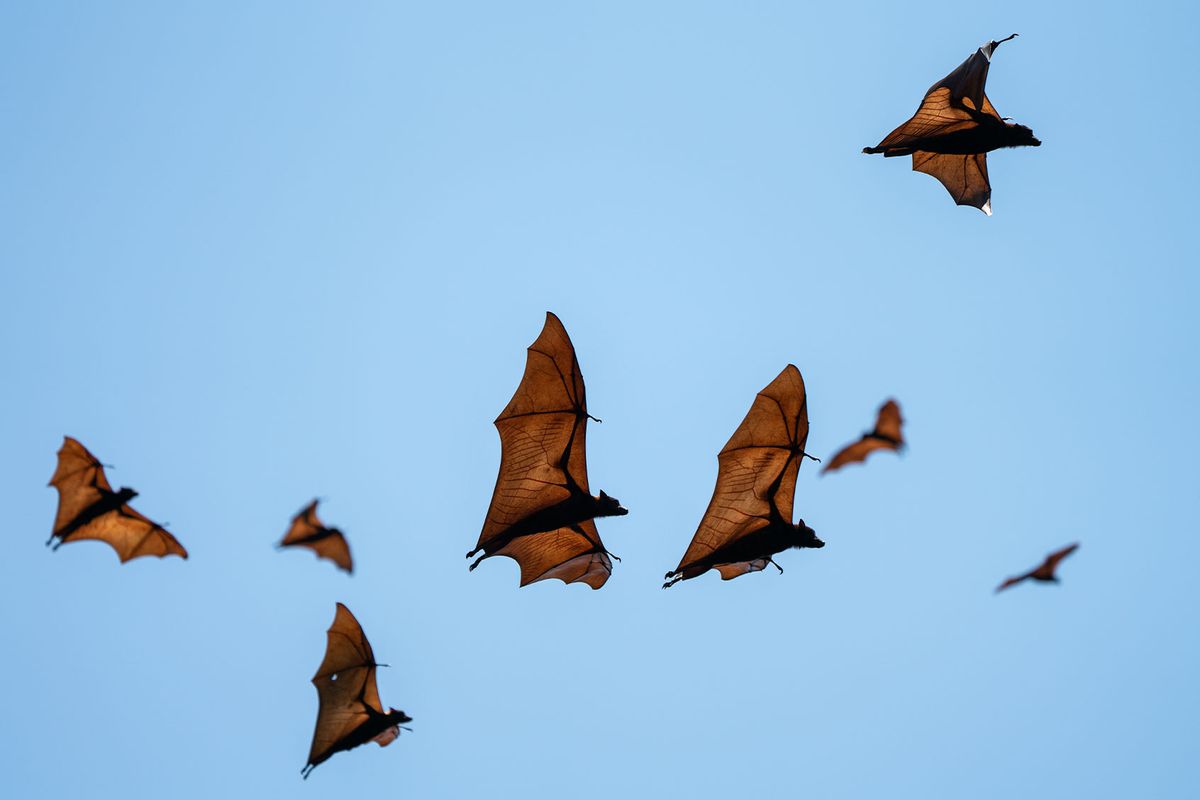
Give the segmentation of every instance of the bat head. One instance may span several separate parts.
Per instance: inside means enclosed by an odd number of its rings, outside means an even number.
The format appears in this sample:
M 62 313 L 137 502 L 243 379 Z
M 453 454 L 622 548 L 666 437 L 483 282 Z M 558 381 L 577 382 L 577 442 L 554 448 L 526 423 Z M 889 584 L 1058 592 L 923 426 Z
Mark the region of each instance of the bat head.
M 622 516 L 628 514 L 628 510 L 622 506 L 618 500 L 608 495 L 602 490 L 599 495 L 598 500 L 598 510 L 596 516 Z
M 134 490 L 128 487 L 121 487 L 116 494 L 116 499 L 123 504 L 128 502 L 138 496 L 138 493 Z
M 1041 142 L 1034 135 L 1031 129 L 1025 126 L 1014 123 L 1006 123 L 1005 128 L 1005 141 L 1003 146 L 1007 147 L 1028 146 L 1040 146 Z
M 396 725 L 411 722 L 412 718 L 408 716 L 405 712 L 389 707 L 388 717 L 390 721 L 394 722 Z
M 814 530 L 806 526 L 802 519 L 794 526 L 795 538 L 790 547 L 795 549 L 808 548 L 821 548 L 825 546 L 825 543 L 817 537 Z

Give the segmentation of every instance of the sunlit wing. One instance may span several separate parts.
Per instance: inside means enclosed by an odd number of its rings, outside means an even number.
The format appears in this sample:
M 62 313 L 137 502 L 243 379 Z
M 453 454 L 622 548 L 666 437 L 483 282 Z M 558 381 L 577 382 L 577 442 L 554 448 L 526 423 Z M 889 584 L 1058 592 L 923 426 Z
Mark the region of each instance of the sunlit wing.
M 612 562 L 600 541 L 593 522 L 589 520 L 577 525 L 532 535 L 515 538 L 498 551 L 497 555 L 509 556 L 518 562 L 521 572 L 520 586 L 524 586 L 537 581 L 556 578 L 568 583 L 582 582 L 597 590 L 602 587 L 612 573 Z
M 56 469 L 49 483 L 58 491 L 59 501 L 53 531 L 56 535 L 73 522 L 84 511 L 102 498 L 101 490 L 112 491 L 101 464 L 77 439 L 67 436 L 58 452 Z
M 977 207 L 990 217 L 990 184 L 987 171 L 986 153 L 980 153 L 964 155 L 931 153 L 923 151 L 913 152 L 913 170 L 928 174 L 936 178 L 952 196 L 956 204 Z

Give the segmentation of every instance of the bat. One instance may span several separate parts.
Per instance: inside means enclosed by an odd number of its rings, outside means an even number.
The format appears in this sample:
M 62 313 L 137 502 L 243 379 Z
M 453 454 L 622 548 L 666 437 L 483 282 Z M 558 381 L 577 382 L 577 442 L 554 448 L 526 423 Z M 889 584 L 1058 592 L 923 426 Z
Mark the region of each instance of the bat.
M 597 517 L 627 515 L 618 500 L 601 491 L 598 497 L 590 495 L 585 454 L 587 420 L 601 421 L 588 414 L 583 380 L 573 346 L 559 318 L 549 311 L 538 339 L 528 349 L 525 373 L 512 399 L 495 421 L 501 440 L 501 465 L 492 498 L 478 542 L 467 558 L 483 553 L 469 566 L 472 571 L 485 559 L 497 555 L 513 558 L 520 566 L 520 586 L 553 577 L 567 583 L 581 582 L 599 590 L 612 572 L 611 554 L 605 549 L 593 521 Z
M 821 470 L 822 475 L 838 469 L 847 464 L 865 461 L 870 454 L 878 450 L 900 451 L 905 445 L 901 429 L 903 422 L 898 404 L 894 399 L 889 399 L 879 410 L 874 430 L 863 434 L 859 440 L 848 445 L 835 454 L 826 466 Z
M 798 369 L 790 363 L 755 399 L 747 415 L 718 455 L 719 469 L 713 496 L 688 548 L 676 569 L 665 574 L 664 589 L 717 568 L 723 581 L 764 569 L 768 563 L 783 572 L 772 556 L 790 548 L 819 548 L 825 545 L 803 521 L 792 525 L 795 484 L 802 459 L 809 456 L 804 450 L 809 430 L 805 385 Z
M 293 517 L 289 530 L 278 544 L 277 548 L 300 546 L 311 548 L 318 557 L 333 561 L 340 569 L 352 574 L 353 564 L 347 540 L 339 529 L 327 527 L 320 521 L 316 512 L 319 500 L 314 500 Z
M 77 439 L 67 436 L 57 454 L 57 467 L 48 484 L 58 490 L 59 502 L 52 533 L 46 544 L 56 550 L 64 543 L 85 540 L 100 540 L 112 545 L 122 564 L 136 557 L 176 555 L 186 560 L 188 552 L 169 532 L 128 505 L 139 493 L 124 486 L 114 492 L 106 478 L 102 464 Z
M 337 753 L 349 750 L 372 741 L 385 748 L 398 738 L 401 728 L 413 719 L 402 711 L 391 708 L 385 713 L 381 705 L 376 682 L 376 668 L 381 665 L 375 662 L 372 649 L 359 623 L 346 606 L 338 602 L 334 621 L 327 632 L 327 647 L 324 659 L 312 680 L 319 695 L 319 710 L 308 762 L 300 773 L 306 779 L 313 769 Z
M 1073 543 L 1048 555 L 1041 565 L 1026 573 L 1006 579 L 995 591 L 999 592 L 1028 579 L 1043 582 L 1058 583 L 1059 581 L 1055 573 L 1060 562 L 1072 553 L 1079 547 L 1079 543 Z
M 985 85 L 992 54 L 1001 43 L 1016 38 L 1016 33 L 1004 39 L 984 44 L 956 69 L 929 89 L 915 115 L 893 131 L 876 146 L 862 149 L 867 154 L 883 153 L 885 157 L 913 155 L 913 170 L 931 175 L 941 182 L 958 205 L 974 206 L 991 216 L 990 189 L 985 154 L 998 148 L 1041 145 L 1030 128 L 1007 121 L 999 115 L 985 93 Z

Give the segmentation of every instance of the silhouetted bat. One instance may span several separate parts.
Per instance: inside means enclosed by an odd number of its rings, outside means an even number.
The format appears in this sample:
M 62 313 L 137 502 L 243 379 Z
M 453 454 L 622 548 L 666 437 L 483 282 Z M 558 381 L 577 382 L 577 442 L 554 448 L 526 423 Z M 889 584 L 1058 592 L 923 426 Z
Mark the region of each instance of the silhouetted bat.
M 308 762 L 301 772 L 305 780 L 313 769 L 335 754 L 372 741 L 384 747 L 395 741 L 402 726 L 413 720 L 402 711 L 391 708 L 384 713 L 378 693 L 376 679 L 376 664 L 371 646 L 353 614 L 342 604 L 338 602 L 335 618 L 327 633 L 327 648 L 325 657 L 312 680 L 319 694 L 319 711 Z
M 1000 117 L 985 93 L 985 84 L 992 54 L 999 44 L 1016 36 L 1009 37 L 983 45 L 956 69 L 929 89 L 914 116 L 887 136 L 875 147 L 864 148 L 863 153 L 882 153 L 887 157 L 913 155 L 913 169 L 931 175 L 939 180 L 959 205 L 974 206 L 991 216 L 990 191 L 985 154 L 997 148 L 1040 145 L 1030 128 L 1007 122 Z
M 176 555 L 186 559 L 187 552 L 174 537 L 162 527 L 127 505 L 138 493 L 125 486 L 114 492 L 106 479 L 102 464 L 78 441 L 68 435 L 58 453 L 57 468 L 49 484 L 59 491 L 59 503 L 52 534 L 46 545 L 54 543 L 54 551 L 64 543 L 90 539 L 104 541 L 115 549 L 122 563 L 138 557 Z
M 353 564 L 347 540 L 339 529 L 327 527 L 318 518 L 316 511 L 319 500 L 314 500 L 293 517 L 289 530 L 276 547 L 282 548 L 297 546 L 307 547 L 313 550 L 319 558 L 324 558 L 332 561 L 340 568 L 348 573 L 353 573 Z
M 769 562 L 782 572 L 771 556 L 790 548 L 819 548 L 825 545 L 802 520 L 796 525 L 791 524 L 795 484 L 809 430 L 805 386 L 799 370 L 790 364 L 758 394 L 748 414 L 718 456 L 719 470 L 714 494 L 687 551 L 675 571 L 666 573 L 663 589 L 716 568 L 724 581 L 764 569 Z
M 1010 577 L 997 587 L 996 592 L 999 592 L 1023 581 L 1030 579 L 1041 582 L 1060 582 L 1055 574 L 1058 564 L 1079 547 L 1079 543 L 1074 543 L 1048 555 L 1040 566 L 1029 572 L 1018 576 Z
M 830 472 L 850 463 L 865 461 L 868 455 L 878 450 L 888 450 L 897 451 L 905 447 L 901 429 L 903 422 L 898 404 L 890 398 L 879 410 L 875 427 L 871 432 L 864 433 L 859 440 L 845 447 L 836 454 L 822 470 L 821 475 Z
M 520 586 L 555 577 L 567 583 L 583 582 L 598 590 L 611 575 L 612 563 L 594 525 L 593 518 L 628 514 L 618 501 L 601 491 L 598 497 L 590 496 L 585 457 L 585 439 L 588 418 L 584 384 L 572 344 L 560 320 L 548 311 L 543 331 L 528 349 L 525 373 L 512 399 L 495 422 L 501 438 L 502 460 L 493 496 L 478 543 L 466 558 L 484 552 L 470 567 L 472 571 L 482 560 L 497 555 L 512 557 L 521 566 Z

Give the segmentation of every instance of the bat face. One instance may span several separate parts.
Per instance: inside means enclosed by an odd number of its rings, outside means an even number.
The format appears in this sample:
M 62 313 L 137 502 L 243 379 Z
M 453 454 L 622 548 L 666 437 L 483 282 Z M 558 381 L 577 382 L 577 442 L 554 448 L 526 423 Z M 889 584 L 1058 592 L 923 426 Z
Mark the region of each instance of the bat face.
M 627 509 L 623 507 L 617 499 L 612 497 L 601 491 L 598 498 L 598 504 L 596 516 L 623 516 L 629 513 Z
M 991 216 L 990 183 L 987 172 L 986 153 L 1000 148 L 1041 145 L 1029 127 L 1007 123 L 999 115 L 985 93 L 985 83 L 993 52 L 1000 43 L 1014 36 L 984 44 L 956 69 L 928 90 L 915 115 L 893 131 L 876 146 L 864 148 L 863 153 L 881 153 L 888 157 L 912 155 L 912 170 L 923 172 L 938 179 L 958 204 L 976 207 Z

